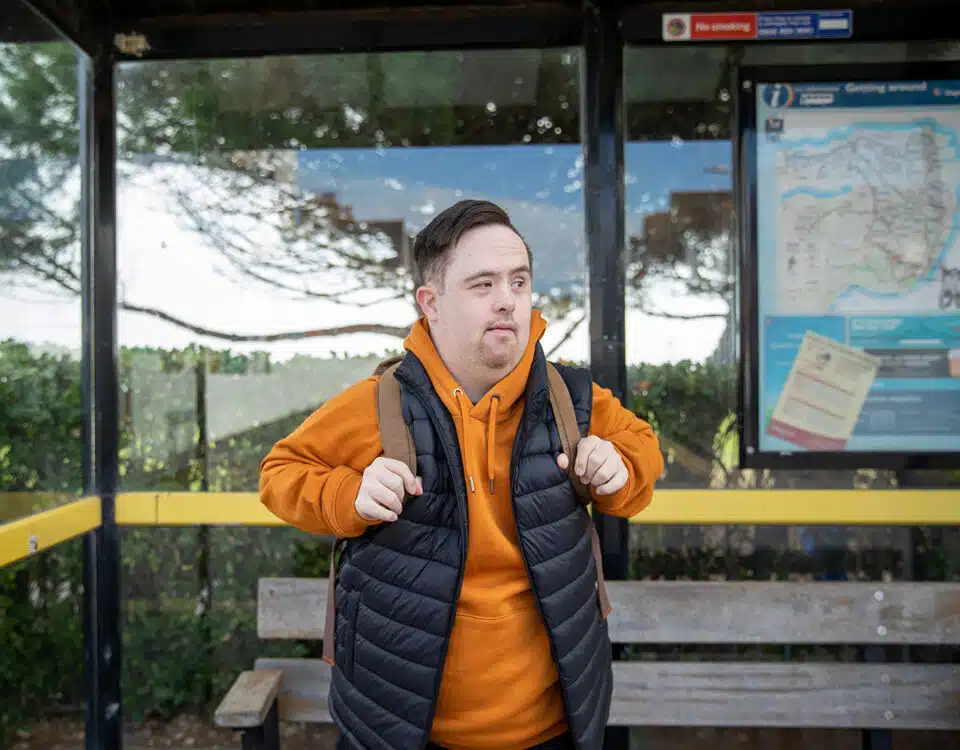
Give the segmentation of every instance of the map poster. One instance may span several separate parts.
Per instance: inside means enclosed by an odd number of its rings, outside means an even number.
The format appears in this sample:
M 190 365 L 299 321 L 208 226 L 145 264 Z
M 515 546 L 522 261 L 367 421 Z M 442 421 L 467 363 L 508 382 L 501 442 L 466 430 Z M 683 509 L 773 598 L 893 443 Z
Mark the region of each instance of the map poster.
M 813 69 L 830 73 L 829 80 L 810 80 L 810 68 L 798 78 L 759 78 L 749 91 L 753 136 L 743 141 L 751 173 L 751 267 L 754 319 L 752 323 L 753 390 L 753 455 L 788 456 L 831 453 L 845 455 L 845 465 L 882 466 L 895 455 L 960 458 L 960 77 L 864 78 L 862 65 L 857 78 L 839 79 L 844 66 Z M 814 458 L 795 463 L 815 467 Z

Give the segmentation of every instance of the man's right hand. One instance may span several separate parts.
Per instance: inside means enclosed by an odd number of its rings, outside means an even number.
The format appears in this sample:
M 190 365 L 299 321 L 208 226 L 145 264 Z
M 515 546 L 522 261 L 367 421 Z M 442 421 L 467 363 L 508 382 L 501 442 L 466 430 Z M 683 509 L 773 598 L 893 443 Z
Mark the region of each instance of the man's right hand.
M 379 456 L 364 472 L 355 505 L 358 514 L 367 521 L 396 521 L 402 510 L 405 494 L 419 495 L 423 492 L 421 480 L 413 475 L 407 465 L 400 461 Z

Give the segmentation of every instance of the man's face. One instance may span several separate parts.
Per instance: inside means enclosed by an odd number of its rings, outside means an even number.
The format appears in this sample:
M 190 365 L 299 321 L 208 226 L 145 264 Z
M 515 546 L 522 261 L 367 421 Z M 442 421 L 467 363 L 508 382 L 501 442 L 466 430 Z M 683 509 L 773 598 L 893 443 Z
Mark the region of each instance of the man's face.
M 495 225 L 474 228 L 463 235 L 457 245 L 450 250 L 442 284 L 429 283 L 418 291 L 417 298 L 430 324 L 431 332 L 440 354 L 450 369 L 475 379 L 493 378 L 491 384 L 512 370 L 519 362 L 529 339 L 531 306 L 531 272 L 527 250 L 521 238 L 508 227 Z

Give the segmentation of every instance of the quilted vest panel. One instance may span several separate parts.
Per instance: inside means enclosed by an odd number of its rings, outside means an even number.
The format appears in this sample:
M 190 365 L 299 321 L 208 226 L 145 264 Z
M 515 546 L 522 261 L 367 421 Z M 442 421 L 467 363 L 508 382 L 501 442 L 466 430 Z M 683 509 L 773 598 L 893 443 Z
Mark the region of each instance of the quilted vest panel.
M 454 421 L 436 394 L 421 363 L 408 353 L 396 374 L 401 384 L 404 419 L 412 430 L 425 493 L 409 500 L 397 522 L 377 527 L 346 543 L 336 582 L 335 660 L 329 703 L 331 714 L 341 731 L 341 747 L 392 750 L 416 750 L 427 745 L 464 570 L 468 535 L 465 486 Z M 514 512 L 521 550 L 549 637 L 571 729 L 578 750 L 601 750 L 612 694 L 611 648 L 606 623 L 601 617 L 586 513 L 565 473 L 555 462 L 562 449 L 548 396 L 545 356 L 539 346 L 528 381 L 524 413 L 514 446 L 511 470 Z M 592 406 L 592 386 L 589 371 L 558 366 L 571 394 L 581 434 L 587 434 Z

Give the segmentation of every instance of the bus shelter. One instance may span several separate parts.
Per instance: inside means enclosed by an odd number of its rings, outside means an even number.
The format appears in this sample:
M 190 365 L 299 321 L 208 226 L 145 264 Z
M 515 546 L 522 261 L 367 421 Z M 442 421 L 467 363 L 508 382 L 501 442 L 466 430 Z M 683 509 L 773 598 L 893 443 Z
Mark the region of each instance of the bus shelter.
M 432 214 L 463 196 L 487 197 L 505 205 L 534 248 L 537 301 L 555 324 L 546 345 L 557 359 L 588 364 L 597 380 L 657 427 L 668 465 L 653 506 L 635 519 L 598 518 L 606 578 L 958 580 L 960 500 L 953 475 L 960 455 L 960 347 L 950 315 L 960 297 L 953 245 L 958 222 L 954 97 L 960 94 L 960 26 L 949 2 L 758 3 L 502 2 L 457 3 L 197 0 L 8 0 L 0 14 L 4 47 L 0 273 L 12 280 L 3 331 L 11 377 L 8 436 L 0 435 L 0 565 L 21 564 L 73 539 L 82 544 L 83 694 L 88 750 L 120 750 L 125 703 L 123 629 L 139 570 L 122 549 L 137 534 L 190 529 L 196 616 L 209 644 L 219 626 L 209 614 L 239 547 L 222 535 L 280 526 L 256 499 L 256 467 L 264 450 L 337 389 L 370 373 L 380 354 L 396 350 L 415 313 L 408 298 L 411 238 Z M 61 358 L 49 387 L 66 392 L 23 416 L 13 407 L 41 388 L 27 376 L 44 357 Z M 867 106 L 885 126 L 862 131 L 843 111 Z M 864 731 L 864 747 L 890 747 L 891 733 Z M 819 112 L 803 139 L 792 141 L 794 124 Z M 627 747 L 626 728 L 609 729 L 609 748 Z M 75 429 L 63 430 L 65 412 L 76 399 Z M 883 159 L 916 158 L 899 173 Z M 861 658 L 882 662 L 892 656 L 867 648 Z

